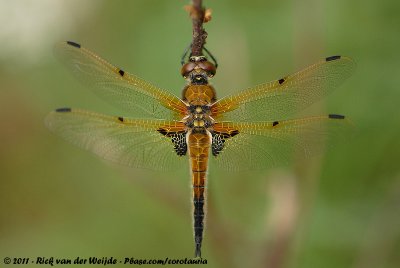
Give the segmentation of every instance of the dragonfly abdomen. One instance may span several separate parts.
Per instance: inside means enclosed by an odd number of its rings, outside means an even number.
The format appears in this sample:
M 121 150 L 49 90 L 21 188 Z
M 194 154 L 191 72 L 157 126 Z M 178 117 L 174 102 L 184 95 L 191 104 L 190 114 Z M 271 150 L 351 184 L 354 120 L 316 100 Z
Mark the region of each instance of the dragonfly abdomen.
M 189 133 L 187 140 L 188 144 L 192 176 L 193 196 L 194 237 L 195 241 L 195 257 L 201 257 L 201 248 L 203 237 L 205 211 L 204 207 L 205 203 L 206 189 L 206 184 L 208 164 L 209 152 L 211 144 L 211 135 L 206 131 L 203 133 Z

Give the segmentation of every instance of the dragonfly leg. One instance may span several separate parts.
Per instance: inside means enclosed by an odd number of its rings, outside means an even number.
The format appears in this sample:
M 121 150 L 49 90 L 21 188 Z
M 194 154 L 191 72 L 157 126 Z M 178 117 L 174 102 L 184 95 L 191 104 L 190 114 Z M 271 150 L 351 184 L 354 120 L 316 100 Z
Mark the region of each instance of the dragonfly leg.
M 181 65 L 184 65 L 185 63 L 185 59 L 190 49 L 191 49 L 192 43 L 190 43 L 189 46 L 188 45 L 184 51 L 184 53 L 181 58 Z
M 218 64 L 216 59 L 210 51 L 205 47 L 203 47 L 203 49 L 210 57 L 213 61 L 216 68 L 218 67 Z

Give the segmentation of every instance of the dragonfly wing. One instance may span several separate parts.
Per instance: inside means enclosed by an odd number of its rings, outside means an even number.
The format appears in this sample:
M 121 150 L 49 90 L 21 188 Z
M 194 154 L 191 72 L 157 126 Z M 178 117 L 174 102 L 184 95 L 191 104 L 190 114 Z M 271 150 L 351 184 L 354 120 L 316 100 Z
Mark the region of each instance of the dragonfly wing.
M 294 153 L 296 153 L 304 157 L 309 157 L 319 152 L 323 149 L 325 144 L 330 144 L 334 140 L 343 140 L 348 134 L 346 130 L 351 129 L 351 123 L 341 115 L 329 115 L 327 116 L 319 116 L 300 119 L 288 120 L 270 122 L 242 123 L 222 122 L 214 124 L 214 129 L 216 133 L 223 133 L 221 136 L 229 137 L 223 141 L 224 146 L 220 154 L 215 157 L 216 163 L 223 169 L 231 171 L 261 169 L 289 162 Z
M 271 82 L 259 85 L 255 87 L 246 89 L 230 96 L 221 99 L 211 106 L 211 110 L 212 116 L 221 120 L 250 121 L 264 121 L 282 119 L 289 115 L 301 110 L 305 108 L 328 94 L 345 81 L 353 72 L 355 68 L 355 63 L 350 58 L 338 56 L 332 56 L 316 63 L 303 70 L 296 73 Z
M 183 123 L 177 121 L 134 119 L 112 116 L 108 116 L 78 109 L 63 108 L 52 112 L 46 117 L 46 124 L 49 129 L 76 145 L 90 151 L 103 158 L 116 163 L 133 167 L 150 169 L 155 170 L 173 170 L 184 165 L 184 157 L 180 157 L 174 152 L 173 134 L 183 131 L 184 127 Z
M 128 73 L 119 68 L 112 65 L 89 50 L 73 42 L 68 41 L 57 44 L 55 48 L 55 54 L 73 73 L 80 81 L 87 85 L 102 98 L 107 101 L 130 112 L 131 116 L 138 117 L 164 119 L 178 119 L 181 115 L 185 114 L 186 108 L 185 104 L 177 97 L 165 90 L 159 88 L 134 75 Z

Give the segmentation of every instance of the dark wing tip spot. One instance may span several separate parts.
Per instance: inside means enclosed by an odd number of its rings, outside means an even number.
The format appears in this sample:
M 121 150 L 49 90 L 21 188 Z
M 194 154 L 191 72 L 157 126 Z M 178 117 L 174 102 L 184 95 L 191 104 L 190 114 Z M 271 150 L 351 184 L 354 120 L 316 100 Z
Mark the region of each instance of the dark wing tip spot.
M 343 119 L 346 117 L 343 115 L 333 114 L 329 114 L 328 118 L 329 117 L 331 119 Z
M 118 119 L 120 122 L 124 122 L 124 118 L 122 117 L 118 117 Z
M 81 45 L 72 41 L 67 41 L 67 44 L 77 48 L 81 48 Z
M 279 124 L 279 122 L 278 121 L 274 121 L 272 125 L 273 126 L 275 126 Z
M 117 72 L 122 76 L 124 76 L 125 72 L 121 69 Z
M 281 84 L 285 82 L 285 80 L 286 79 L 282 78 L 278 80 L 279 84 Z
M 341 58 L 341 56 L 337 55 L 336 56 L 332 56 L 328 57 L 324 60 L 326 60 L 326 62 L 337 60 Z
M 59 108 L 54 111 L 58 112 L 71 112 L 71 108 Z

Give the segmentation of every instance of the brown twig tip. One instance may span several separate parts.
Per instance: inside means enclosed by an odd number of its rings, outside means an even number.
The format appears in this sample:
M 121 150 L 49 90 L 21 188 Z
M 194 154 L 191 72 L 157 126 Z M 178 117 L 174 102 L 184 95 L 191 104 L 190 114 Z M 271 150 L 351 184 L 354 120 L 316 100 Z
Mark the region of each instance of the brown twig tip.
M 185 9 L 189 14 L 192 20 L 193 30 L 193 36 L 191 50 L 191 56 L 202 56 L 203 47 L 206 42 L 207 34 L 203 27 L 203 23 L 211 20 L 211 9 L 206 9 L 202 7 L 202 0 L 192 0 L 192 5 L 185 6 Z

